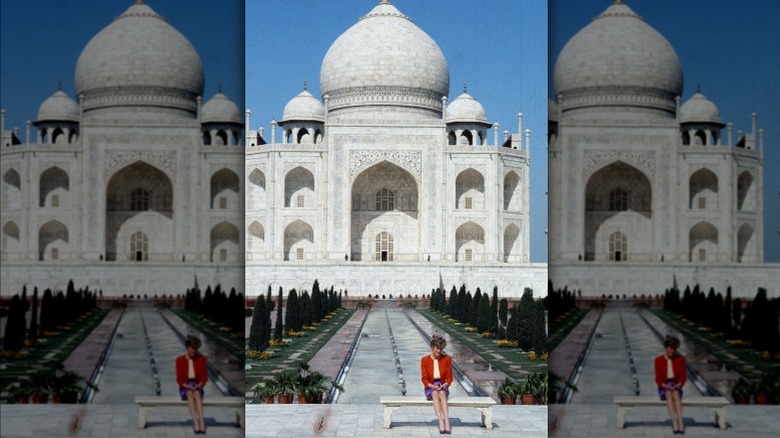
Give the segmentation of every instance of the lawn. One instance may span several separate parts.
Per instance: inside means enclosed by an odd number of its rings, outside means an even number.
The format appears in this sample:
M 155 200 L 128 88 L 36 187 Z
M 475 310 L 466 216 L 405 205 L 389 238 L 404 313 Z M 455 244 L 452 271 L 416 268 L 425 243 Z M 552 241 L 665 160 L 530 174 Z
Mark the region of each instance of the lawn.
M 354 314 L 355 310 L 341 308 L 329 319 L 321 321 L 314 331 L 303 330 L 303 336 L 286 338 L 290 340 L 290 345 L 283 347 L 271 347 L 266 350 L 272 354 L 271 358 L 260 360 L 247 357 L 246 362 L 248 367 L 245 371 L 246 388 L 250 389 L 264 379 L 284 370 L 297 369 L 299 362 L 309 362 L 314 356 L 347 321 Z
M 551 322 L 549 326 L 548 347 L 549 351 L 553 351 L 562 341 L 580 322 L 591 309 L 572 308 L 556 321 Z
M 36 345 L 27 345 L 21 351 L 19 356 L 15 358 L 9 357 L 10 352 L 2 351 L 2 365 L 5 367 L 0 374 L 0 388 L 4 389 L 9 385 L 17 381 L 22 377 L 32 372 L 40 370 L 47 370 L 52 371 L 66 359 L 100 323 L 110 311 L 107 309 L 95 308 L 69 325 L 58 327 L 57 331 L 49 333 L 44 337 L 38 339 Z
M 418 312 L 462 344 L 470 348 L 495 368 L 497 368 L 515 380 L 524 380 L 527 372 L 547 371 L 547 362 L 540 358 L 534 360 L 530 359 L 528 353 L 518 348 L 506 348 L 498 347 L 496 339 L 484 338 L 478 333 L 469 332 L 466 325 L 457 325 L 446 318 L 443 314 L 427 309 L 417 309 Z M 503 356 L 504 360 L 497 360 L 495 355 Z

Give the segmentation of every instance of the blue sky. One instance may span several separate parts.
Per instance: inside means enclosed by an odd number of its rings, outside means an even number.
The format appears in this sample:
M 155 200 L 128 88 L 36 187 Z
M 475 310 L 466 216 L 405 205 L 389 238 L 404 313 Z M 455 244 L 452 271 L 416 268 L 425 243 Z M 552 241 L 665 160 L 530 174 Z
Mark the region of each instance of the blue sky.
M 63 91 L 75 99 L 74 78 L 76 65 L 79 55 L 91 38 L 134 4 L 134 0 L 79 1 L 75 0 L 1 0 L 0 8 L 0 106 L 6 110 L 6 130 L 18 125 L 23 142 L 25 134 L 25 123 L 27 119 L 35 120 L 41 103 L 57 90 L 58 81 L 62 81 Z M 221 82 L 223 92 L 242 108 L 244 95 L 244 19 L 244 0 L 223 0 L 218 3 L 210 0 L 147 0 L 147 4 L 193 43 L 203 63 L 205 76 L 204 100 L 214 96 Z
M 780 3 L 775 0 L 752 0 L 748 2 L 701 0 L 626 0 L 625 3 L 665 37 L 675 49 L 682 64 L 684 80 L 683 102 L 696 92 L 697 83 L 701 85 L 701 92 L 716 104 L 724 123 L 733 122 L 735 138 L 737 130 L 750 131 L 751 112 L 757 111 L 757 125 L 764 128 L 764 235 L 765 261 L 780 262 L 780 172 L 775 171 L 780 163 Z M 559 53 L 567 41 L 578 31 L 608 7 L 613 1 L 550 0 L 550 65 L 552 69 Z
M 450 73 L 450 100 L 461 94 L 464 82 L 468 83 L 468 92 L 484 106 L 489 122 L 499 121 L 501 131 L 517 132 L 517 112 L 524 114 L 523 127 L 531 129 L 531 262 L 547 262 L 547 200 L 545 192 L 547 187 L 546 121 L 547 115 L 547 10 L 545 1 L 492 0 L 488 2 L 469 0 L 392 0 L 391 3 L 436 41 L 448 62 Z M 246 29 L 246 78 L 247 106 L 252 112 L 252 130 L 263 126 L 268 137 L 272 118 L 280 119 L 287 102 L 301 91 L 305 79 L 311 93 L 320 98 L 319 77 L 322 60 L 329 47 L 339 36 L 373 8 L 380 0 L 348 0 L 332 1 L 310 0 L 265 0 L 247 2 Z

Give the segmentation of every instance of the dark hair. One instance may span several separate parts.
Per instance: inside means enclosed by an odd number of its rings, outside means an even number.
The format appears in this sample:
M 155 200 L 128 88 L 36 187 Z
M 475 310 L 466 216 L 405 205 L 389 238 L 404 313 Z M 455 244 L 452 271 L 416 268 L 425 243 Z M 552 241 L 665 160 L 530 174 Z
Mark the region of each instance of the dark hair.
M 185 347 L 193 347 L 196 351 L 200 348 L 201 344 L 201 340 L 198 338 L 192 335 L 188 335 L 185 342 Z
M 446 346 L 447 342 L 441 335 L 435 334 L 431 336 L 430 346 L 433 347 L 439 347 L 443 350 Z
M 670 347 L 676 350 L 679 348 L 680 344 L 680 340 L 676 337 L 672 335 L 666 335 L 664 342 L 664 347 Z

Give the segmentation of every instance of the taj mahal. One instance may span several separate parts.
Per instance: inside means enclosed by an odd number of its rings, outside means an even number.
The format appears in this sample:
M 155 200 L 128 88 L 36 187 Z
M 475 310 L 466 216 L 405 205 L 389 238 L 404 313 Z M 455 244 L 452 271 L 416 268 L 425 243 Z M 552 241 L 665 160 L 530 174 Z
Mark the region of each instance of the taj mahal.
M 529 263 L 529 178 L 530 132 L 523 130 L 520 115 L 515 133 L 499 134 L 497 125 L 488 122 L 485 109 L 467 89 L 451 100 L 449 67 L 438 44 L 393 5 L 383 0 L 334 41 L 322 61 L 319 81 L 322 97 L 313 96 L 306 88 L 294 90 L 280 120 L 271 122 L 270 130 L 249 130 L 251 111 L 246 112 L 246 270 L 248 294 L 263 293 L 269 286 L 308 289 L 314 279 L 358 297 L 370 294 L 426 294 L 439 285 L 466 284 L 472 291 L 479 287 L 487 291 L 498 285 L 501 294 L 520 296 L 525 286 L 543 294 L 546 290 L 546 265 Z
M 106 294 L 181 294 L 195 282 L 243 289 L 243 120 L 237 105 L 220 92 L 203 102 L 204 70 L 199 56 L 188 39 L 142 1 L 137 1 L 93 37 L 79 55 L 75 75 L 75 97 L 57 89 L 40 105 L 36 120 L 27 123 L 25 135 L 6 130 L 3 109 L 1 185 L 2 268 L 3 290 L 18 292 L 25 285 L 62 289 L 70 278 L 79 286 L 102 290 Z
M 724 292 L 729 285 L 739 286 L 738 292 L 752 297 L 760 286 L 778 294 L 779 267 L 762 264 L 764 141 L 755 113 L 749 115 L 752 124 L 746 132 L 735 130 L 732 123 L 722 121 L 717 107 L 700 89 L 683 102 L 683 68 L 675 50 L 662 35 L 621 1 L 616 1 L 567 42 L 556 61 L 554 71 L 555 100 L 549 102 L 548 158 L 550 175 L 550 277 L 556 286 L 581 290 L 583 295 L 663 293 L 666 288 L 696 284 Z

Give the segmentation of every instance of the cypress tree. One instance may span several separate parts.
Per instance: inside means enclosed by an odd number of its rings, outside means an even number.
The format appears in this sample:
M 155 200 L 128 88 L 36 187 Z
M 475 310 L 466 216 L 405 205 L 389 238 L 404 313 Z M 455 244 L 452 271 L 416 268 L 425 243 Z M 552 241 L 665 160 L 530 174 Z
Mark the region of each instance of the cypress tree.
M 466 302 L 466 288 L 464 283 L 459 289 L 458 296 L 458 313 L 455 315 L 453 315 L 453 318 L 461 322 L 466 322 L 467 320 L 468 311 L 470 310 L 470 302 Z
M 278 294 L 278 301 L 276 311 L 277 311 L 276 316 L 275 326 L 274 333 L 274 338 L 277 342 L 281 342 L 283 338 L 283 318 L 282 314 L 283 300 L 282 289 L 280 286 Z
M 268 311 L 270 312 L 274 310 L 274 303 L 272 295 L 272 290 L 270 284 L 267 291 L 266 300 L 266 306 L 268 307 Z
M 308 291 L 303 291 L 300 298 L 301 313 L 302 323 L 303 326 L 311 326 L 312 320 L 312 306 L 310 297 Z
M 742 303 L 740 298 L 736 298 L 733 302 L 732 309 L 732 315 L 733 323 L 734 331 L 733 329 L 734 334 L 741 328 L 742 318 Z
M 482 294 L 480 289 L 478 287 L 472 299 L 470 314 L 469 324 L 476 327 L 477 325 L 479 314 L 478 316 L 478 311 L 481 298 Z
M 21 350 L 24 344 L 24 329 L 25 325 L 24 312 L 24 308 L 18 294 L 15 294 L 9 303 L 8 314 L 6 321 L 4 340 L 4 349 L 6 350 L 15 352 Z M 22 327 L 21 333 L 20 331 L 20 327 Z
M 38 321 L 38 290 L 36 286 L 34 289 L 32 303 L 31 321 L 30 326 L 28 338 L 32 341 L 36 341 L 38 337 L 39 326 Z
M 507 334 L 506 330 L 508 318 L 508 301 L 506 298 L 502 298 L 499 303 L 499 309 L 498 313 L 499 323 L 498 337 L 500 338 L 507 339 Z
M 490 305 L 490 311 L 491 319 L 489 331 L 497 336 L 498 320 L 498 291 L 497 286 L 493 286 L 493 292 L 492 299 Z
M 446 311 L 451 318 L 456 319 L 459 311 L 458 306 L 459 306 L 458 293 L 454 285 L 451 290 Z
M 259 295 L 256 299 L 251 322 L 248 346 L 250 350 L 260 351 L 264 349 L 262 347 L 264 336 L 263 330 L 265 326 L 263 320 L 266 312 L 265 309 L 265 301 L 263 296 Z
M 320 298 L 320 293 L 319 284 L 317 279 L 315 279 L 312 288 L 311 298 L 312 312 L 312 320 L 315 322 L 319 322 L 324 316 L 321 297 Z
M 288 294 L 285 318 L 285 327 L 287 331 L 293 330 L 294 331 L 300 331 L 302 327 L 301 326 L 300 312 L 299 307 L 297 291 L 295 289 L 291 289 Z
M 478 309 L 478 314 L 477 327 L 479 334 L 490 330 L 491 326 L 491 321 L 494 321 L 496 319 L 491 317 L 490 308 L 490 302 L 487 294 L 482 294 L 479 302 Z
M 544 303 L 541 300 L 535 303 L 535 304 L 532 322 L 532 326 L 531 341 L 533 350 L 538 353 L 541 353 L 547 350 L 547 340 Z
M 518 330 L 517 338 L 521 348 L 526 351 L 532 349 L 532 338 L 534 311 L 536 304 L 533 295 L 533 291 L 529 288 L 525 288 L 523 294 L 519 303 L 518 303 L 516 315 L 519 318 L 517 332 Z
M 515 305 L 510 309 L 509 314 L 509 319 L 506 326 L 506 339 L 513 341 L 519 341 L 519 319 L 518 305 Z

